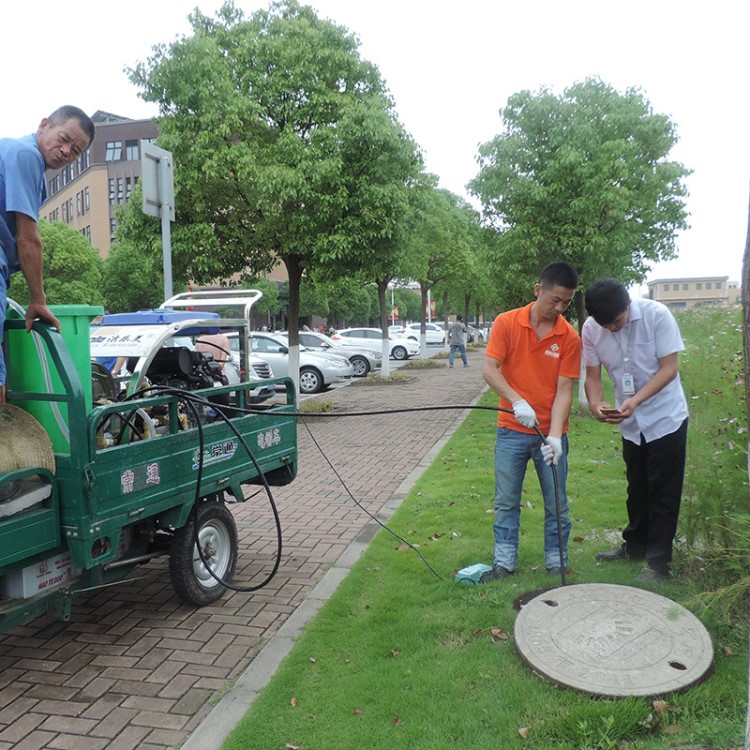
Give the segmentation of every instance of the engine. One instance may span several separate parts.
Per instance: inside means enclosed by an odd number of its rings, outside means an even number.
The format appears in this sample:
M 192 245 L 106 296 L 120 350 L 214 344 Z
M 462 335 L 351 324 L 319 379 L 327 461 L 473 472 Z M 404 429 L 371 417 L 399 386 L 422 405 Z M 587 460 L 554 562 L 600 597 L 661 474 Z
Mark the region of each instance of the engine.
M 213 355 L 207 352 L 198 352 L 184 346 L 161 348 L 148 367 L 142 387 L 146 389 L 150 386 L 167 387 L 182 391 L 193 391 L 230 385 L 221 363 L 214 360 Z M 108 420 L 101 430 L 101 445 L 119 444 L 122 440 L 147 439 L 166 433 L 169 429 L 169 409 L 163 406 L 155 406 L 146 410 L 140 409 L 134 414 Z M 215 408 L 219 409 L 227 416 L 232 416 L 234 412 L 230 409 L 231 393 L 207 396 L 209 400 L 216 408 L 208 404 L 180 402 L 178 413 L 181 428 L 193 427 L 197 420 L 204 424 L 221 419 Z M 97 362 L 92 362 L 92 380 L 95 405 L 123 400 L 124 392 L 120 392 L 115 380 L 109 371 Z M 137 367 L 137 358 L 127 363 L 128 371 Z

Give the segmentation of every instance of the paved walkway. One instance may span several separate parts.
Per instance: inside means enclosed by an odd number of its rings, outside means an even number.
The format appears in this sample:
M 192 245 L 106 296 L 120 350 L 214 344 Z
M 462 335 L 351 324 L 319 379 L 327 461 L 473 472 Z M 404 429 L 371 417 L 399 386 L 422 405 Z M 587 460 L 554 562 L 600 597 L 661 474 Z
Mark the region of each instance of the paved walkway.
M 299 424 L 299 476 L 289 487 L 273 489 L 282 522 L 284 550 L 280 570 L 267 587 L 253 594 L 228 592 L 213 606 L 196 609 L 181 604 L 171 588 L 166 557 L 139 567 L 129 580 L 77 600 L 70 623 L 59 623 L 45 617 L 0 636 L 0 750 L 168 750 L 183 742 L 183 750 L 215 750 L 269 678 L 304 626 L 338 585 L 376 532 L 375 523 L 355 506 L 314 445 L 304 425 Z M 367 417 L 307 419 L 311 431 L 354 495 L 371 513 L 387 518 L 463 416 L 461 411 L 447 410 Z M 415 406 L 471 404 L 483 390 L 481 352 L 469 352 L 471 366 L 415 371 L 413 383 L 384 386 L 353 385 L 327 394 L 338 410 L 361 411 Z M 243 504 L 232 505 L 240 536 L 240 555 L 234 583 L 241 587 L 258 583 L 270 570 L 275 557 L 275 525 L 264 493 Z

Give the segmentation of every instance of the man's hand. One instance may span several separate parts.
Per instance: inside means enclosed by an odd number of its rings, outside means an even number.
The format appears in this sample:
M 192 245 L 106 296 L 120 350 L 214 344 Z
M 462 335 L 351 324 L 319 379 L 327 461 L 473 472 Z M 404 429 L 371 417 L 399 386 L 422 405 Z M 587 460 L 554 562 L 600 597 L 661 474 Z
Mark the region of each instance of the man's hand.
M 542 445 L 541 449 L 545 463 L 549 466 L 557 465 L 562 456 L 562 443 L 561 438 L 546 436 L 547 443 Z
M 31 331 L 34 320 L 39 319 L 43 320 L 53 326 L 58 332 L 61 332 L 61 324 L 46 304 L 29 303 L 27 307 L 25 316 L 27 333 Z
M 533 409 L 526 400 L 522 399 L 512 404 L 514 416 L 521 425 L 528 428 L 532 428 L 538 424 L 538 421 L 535 413 Z

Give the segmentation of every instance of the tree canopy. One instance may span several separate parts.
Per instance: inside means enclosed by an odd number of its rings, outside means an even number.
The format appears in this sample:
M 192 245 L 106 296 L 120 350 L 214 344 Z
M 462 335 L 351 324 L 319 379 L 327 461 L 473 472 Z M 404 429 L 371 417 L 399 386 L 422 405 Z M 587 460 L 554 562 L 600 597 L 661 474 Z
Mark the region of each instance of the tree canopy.
M 558 97 L 545 88 L 536 93 L 524 91 L 511 96 L 501 114 L 505 130 L 479 149 L 479 173 L 468 187 L 481 201 L 485 219 L 502 235 L 495 252 L 495 271 L 528 284 L 549 261 L 565 260 L 578 269 L 583 286 L 600 276 L 616 276 L 626 283 L 643 281 L 651 263 L 676 257 L 675 232 L 686 227 L 685 186 L 683 181 L 690 171 L 667 157 L 677 140 L 675 128 L 666 116 L 654 113 L 642 93 L 632 88 L 622 94 L 595 77 L 571 86 Z
M 288 0 L 246 17 L 230 3 L 224 5 L 213 20 L 196 11 L 191 17 L 193 35 L 156 48 L 152 57 L 129 72 L 145 99 L 160 104 L 159 144 L 174 154 L 177 221 L 173 233 L 173 254 L 186 258 L 185 271 L 197 283 L 214 283 L 238 273 L 267 271 L 281 259 L 287 267 L 290 285 L 289 313 L 291 339 L 295 342 L 301 275 L 318 267 L 335 268 L 338 274 L 354 274 L 377 250 L 377 246 L 395 232 L 407 200 L 408 185 L 422 167 L 418 149 L 396 120 L 390 97 L 376 67 L 359 56 L 357 39 L 344 28 L 318 18 L 313 9 Z
M 50 222 L 41 219 L 38 225 L 43 245 L 44 284 L 48 304 L 102 305 L 105 298 L 101 291 L 102 269 L 102 262 L 96 249 L 92 247 L 86 238 L 63 222 Z M 13 274 L 7 297 L 25 306 L 29 300 L 28 287 L 22 273 Z

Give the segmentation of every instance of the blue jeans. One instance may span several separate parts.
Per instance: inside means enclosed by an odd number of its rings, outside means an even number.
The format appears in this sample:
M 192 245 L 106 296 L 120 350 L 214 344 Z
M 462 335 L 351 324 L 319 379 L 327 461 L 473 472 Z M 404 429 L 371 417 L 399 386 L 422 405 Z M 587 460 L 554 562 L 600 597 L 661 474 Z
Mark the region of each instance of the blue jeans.
M 456 349 L 460 350 L 459 351 L 464 365 L 467 365 L 466 349 L 464 344 L 451 344 L 450 347 L 449 362 L 449 366 L 453 366 L 455 355 Z
M 556 503 L 553 474 L 553 468 L 545 465 L 541 449 L 542 441 L 538 434 L 528 434 L 498 426 L 495 453 L 495 469 L 496 485 L 494 507 L 495 511 L 493 564 L 511 571 L 516 570 L 518 554 L 522 488 L 529 459 L 533 460 L 544 500 L 544 527 L 545 531 L 544 550 L 545 565 L 547 569 L 560 566 Z M 563 455 L 555 468 L 557 473 L 560 505 L 560 522 L 564 567 L 568 566 L 567 548 L 571 525 L 569 518 L 566 485 L 568 469 L 568 442 L 566 434 L 562 438 Z

